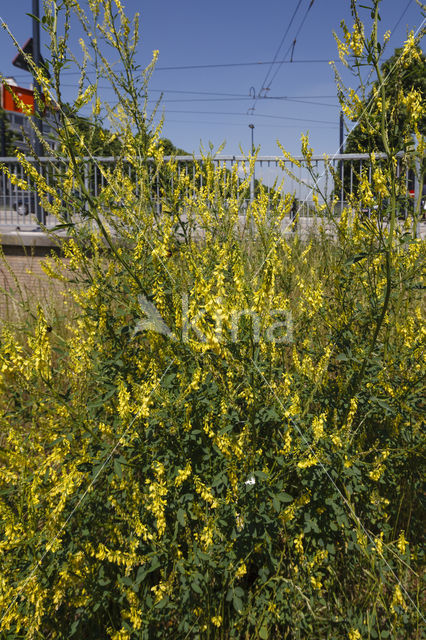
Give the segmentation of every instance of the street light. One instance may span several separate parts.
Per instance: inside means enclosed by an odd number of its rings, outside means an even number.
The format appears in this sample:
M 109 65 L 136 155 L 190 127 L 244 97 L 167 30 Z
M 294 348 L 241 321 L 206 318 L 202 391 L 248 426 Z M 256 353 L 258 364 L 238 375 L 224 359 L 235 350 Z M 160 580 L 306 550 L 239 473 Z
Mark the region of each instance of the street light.
M 250 200 L 253 201 L 255 193 L 255 175 L 254 166 L 253 168 L 253 172 L 252 179 L 250 185 Z M 248 125 L 251 130 L 251 153 L 253 156 L 255 151 L 254 144 L 254 130 L 255 126 L 254 124 L 250 124 Z
M 251 153 L 254 154 L 254 130 L 255 126 L 254 124 L 250 124 L 248 125 L 251 130 Z

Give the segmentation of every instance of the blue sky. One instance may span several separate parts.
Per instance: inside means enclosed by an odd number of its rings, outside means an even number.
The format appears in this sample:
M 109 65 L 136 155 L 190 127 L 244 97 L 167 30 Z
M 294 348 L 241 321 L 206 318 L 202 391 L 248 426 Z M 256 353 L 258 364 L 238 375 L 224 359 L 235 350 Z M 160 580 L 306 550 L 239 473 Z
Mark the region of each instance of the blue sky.
M 250 123 L 254 124 L 254 140 L 262 155 L 278 155 L 277 138 L 292 154 L 300 151 L 300 134 L 309 130 L 312 145 L 316 153 L 334 153 L 338 145 L 339 127 L 339 111 L 332 68 L 326 61 L 337 58 L 332 30 L 341 33 L 340 22 L 343 18 L 350 25 L 350 0 L 315 0 L 309 10 L 310 0 L 217 0 L 210 2 L 195 0 L 122 0 L 128 14 L 140 13 L 140 40 L 138 60 L 143 66 L 149 62 L 154 49 L 159 49 L 159 59 L 150 84 L 151 98 L 156 99 L 164 92 L 161 109 L 165 114 L 164 135 L 189 152 L 197 152 L 202 143 L 206 149 L 210 141 L 216 149 L 222 142 L 226 143 L 223 153 L 236 154 L 249 151 L 251 142 Z M 417 29 L 422 21 L 421 12 L 415 0 L 383 0 L 381 4 L 381 31 L 394 30 L 388 46 L 388 56 L 403 42 L 409 29 Z M 32 0 L 17 0 L 2 4 L 0 15 L 21 45 L 31 34 L 31 20 L 25 13 L 31 11 Z M 1 73 L 15 77 L 20 86 L 30 86 L 30 75 L 10 65 L 15 53 L 7 31 L 0 30 Z M 76 91 L 76 77 L 69 74 L 66 78 L 65 95 L 71 97 Z M 80 32 L 77 26 L 71 33 L 70 45 L 77 52 Z M 270 88 L 266 93 L 269 97 L 254 101 L 249 95 L 258 94 L 263 85 Z M 235 63 L 239 65 L 183 69 L 169 68 L 199 65 L 229 65 Z M 245 64 L 252 62 L 269 62 L 275 59 L 287 61 L 283 65 Z M 106 88 L 101 90 L 103 99 L 115 102 L 112 92 Z M 48 59 L 48 51 L 42 48 L 42 54 Z

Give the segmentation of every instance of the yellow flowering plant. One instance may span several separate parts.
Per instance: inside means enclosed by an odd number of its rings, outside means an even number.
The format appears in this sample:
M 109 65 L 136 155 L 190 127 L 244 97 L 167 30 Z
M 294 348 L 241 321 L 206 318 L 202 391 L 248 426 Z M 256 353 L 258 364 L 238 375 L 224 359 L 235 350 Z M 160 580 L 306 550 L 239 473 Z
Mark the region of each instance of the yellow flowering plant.
M 176 159 L 166 162 L 158 128 L 147 111 L 147 85 L 154 67 L 135 75 L 138 22 L 129 20 L 119 0 L 90 0 L 87 14 L 75 0 L 46 1 L 44 26 L 51 38 L 52 82 L 41 84 L 59 109 L 61 152 L 51 160 L 61 162 L 64 170 L 56 173 L 57 196 L 42 202 L 61 222 L 51 233 L 61 245 L 63 256 L 45 260 L 45 274 L 61 283 L 70 314 L 59 322 L 42 307 L 21 326 L 2 325 L 0 347 L 0 637 L 69 639 L 239 638 L 420 638 L 421 612 L 417 609 L 422 525 L 419 500 L 422 441 L 421 408 L 424 361 L 420 290 L 424 245 L 415 237 L 401 234 L 394 213 L 387 225 L 379 214 L 366 223 L 361 211 L 372 190 L 395 204 L 398 179 L 391 159 L 383 164 L 375 160 L 372 186 L 360 177 L 359 203 L 338 218 L 327 201 L 317 214 L 334 222 L 334 234 L 283 235 L 280 224 L 291 209 L 292 198 L 275 190 L 270 201 L 260 183 L 246 209 L 244 205 L 255 165 L 250 157 L 243 180 L 208 154 L 182 172 Z M 83 104 L 93 104 L 93 123 L 105 113 L 95 88 L 88 90 L 84 80 L 92 60 L 100 77 L 109 77 L 121 106 L 108 111 L 118 152 L 110 166 L 94 160 L 95 139 L 81 136 L 76 119 Z M 61 99 L 61 73 L 68 59 L 66 38 L 73 16 L 80 20 L 85 32 L 81 81 L 74 105 L 65 107 Z M 365 42 L 375 51 L 379 2 L 375 2 L 373 34 L 369 40 L 353 3 L 356 28 L 344 31 L 341 55 L 365 56 Z M 105 58 L 105 41 L 123 63 L 123 75 Z M 31 172 L 41 197 L 48 195 L 49 182 Z M 314 170 L 308 136 L 301 138 L 307 164 Z M 412 95 L 406 106 L 417 122 L 417 97 Z M 90 187 L 96 178 L 103 186 L 96 193 Z M 318 184 L 316 202 L 325 202 Z M 58 23 L 64 25 L 64 37 L 58 37 Z

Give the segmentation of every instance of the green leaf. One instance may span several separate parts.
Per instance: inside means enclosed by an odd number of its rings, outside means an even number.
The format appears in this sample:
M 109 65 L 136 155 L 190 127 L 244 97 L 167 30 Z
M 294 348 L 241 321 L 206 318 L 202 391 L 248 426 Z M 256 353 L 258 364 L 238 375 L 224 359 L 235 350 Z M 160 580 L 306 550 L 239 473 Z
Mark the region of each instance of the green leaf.
M 241 598 L 235 595 L 234 594 L 233 600 L 233 604 L 234 608 L 237 613 L 241 613 L 243 608 L 243 604 Z
M 289 494 L 285 492 L 281 492 L 278 497 L 279 497 L 279 500 L 284 503 L 289 503 L 293 501 L 293 497 Z
M 144 565 L 140 567 L 139 567 L 135 582 L 138 585 L 142 582 L 147 575 L 152 572 L 159 568 L 161 563 L 159 561 L 157 557 L 154 557 L 151 562 L 151 565 L 147 567 Z
M 202 591 L 198 583 L 199 582 L 194 581 L 191 583 L 191 587 L 195 593 L 202 595 Z
M 114 459 L 114 470 L 119 479 L 122 479 L 122 467 L 118 459 Z
M 260 628 L 259 633 L 259 637 L 263 640 L 267 640 L 269 636 L 269 634 L 267 626 L 264 625 Z
M 167 604 L 169 600 L 168 596 L 164 596 L 156 605 L 157 610 L 158 609 L 162 609 Z
M 348 266 L 358 262 L 365 258 L 367 255 L 366 251 L 353 256 L 346 260 L 345 265 Z

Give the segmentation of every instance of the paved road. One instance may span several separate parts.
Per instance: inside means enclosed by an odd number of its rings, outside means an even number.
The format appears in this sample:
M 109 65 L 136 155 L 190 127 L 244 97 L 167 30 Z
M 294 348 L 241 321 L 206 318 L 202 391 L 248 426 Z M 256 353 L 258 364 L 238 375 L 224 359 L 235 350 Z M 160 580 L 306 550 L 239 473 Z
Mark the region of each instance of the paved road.
M 2 244 L 8 244 L 30 246 L 46 246 L 47 239 L 44 233 L 37 229 L 36 222 L 27 216 L 22 218 L 17 221 L 9 219 L 5 223 L 2 215 L 0 218 L 0 240 Z M 319 219 L 305 217 L 301 217 L 298 222 L 297 231 L 303 236 L 311 230 L 318 229 L 322 221 Z M 287 216 L 282 222 L 281 227 L 282 232 L 286 234 L 293 234 L 292 222 Z M 423 221 L 418 224 L 418 234 L 422 239 L 426 238 L 426 221 Z M 333 236 L 335 232 L 334 225 L 329 222 L 324 223 L 325 231 Z M 240 226 L 243 231 L 246 222 L 245 217 L 240 217 Z M 55 226 L 48 218 L 48 226 Z M 399 225 L 403 226 L 403 221 L 399 221 Z M 12 212 L 16 217 L 16 212 Z M 203 235 L 201 231 L 200 235 Z

